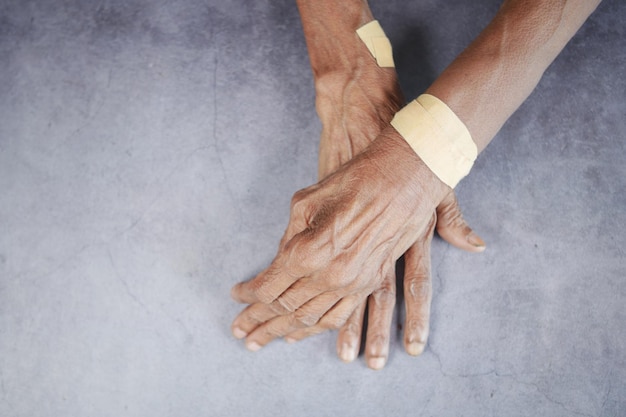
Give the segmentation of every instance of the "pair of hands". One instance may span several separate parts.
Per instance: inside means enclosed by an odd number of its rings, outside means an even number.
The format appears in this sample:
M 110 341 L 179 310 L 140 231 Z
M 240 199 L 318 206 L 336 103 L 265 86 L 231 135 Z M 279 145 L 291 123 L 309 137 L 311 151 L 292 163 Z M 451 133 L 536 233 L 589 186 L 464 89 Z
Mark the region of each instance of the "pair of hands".
M 236 301 L 249 304 L 233 321 L 232 330 L 235 337 L 246 338 L 246 346 L 253 352 L 276 338 L 284 337 L 288 341 L 297 341 L 329 329 L 339 329 L 336 352 L 343 361 L 350 362 L 357 357 L 361 341 L 365 311 L 368 306 L 368 325 L 365 353 L 368 366 L 376 370 L 385 366 L 388 357 L 392 317 L 396 299 L 395 262 L 403 253 L 405 262 L 404 289 L 406 309 L 404 344 L 408 354 L 417 355 L 423 351 L 428 337 L 431 297 L 430 248 L 434 230 L 447 242 L 471 252 L 482 252 L 486 245 L 468 226 L 463 219 L 454 193 L 430 171 L 397 132 L 388 126 L 393 116 L 404 104 L 394 68 L 379 68 L 363 44 L 357 46 L 358 65 L 348 72 L 333 72 L 316 77 L 316 105 L 323 127 L 320 144 L 319 171 L 320 182 L 296 193 L 292 200 L 290 220 L 272 264 L 253 279 L 236 285 L 231 294 Z

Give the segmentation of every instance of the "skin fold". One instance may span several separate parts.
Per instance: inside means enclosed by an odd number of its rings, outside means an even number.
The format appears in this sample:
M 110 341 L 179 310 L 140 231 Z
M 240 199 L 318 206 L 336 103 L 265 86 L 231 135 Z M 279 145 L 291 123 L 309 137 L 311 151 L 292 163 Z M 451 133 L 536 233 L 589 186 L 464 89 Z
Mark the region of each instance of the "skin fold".
M 316 106 L 323 128 L 320 140 L 319 178 L 323 179 L 364 149 L 377 137 L 404 103 L 394 68 L 380 68 L 361 40 L 356 37 L 355 30 L 363 24 L 373 19 L 367 3 L 362 1 L 343 2 L 327 1 L 313 3 L 307 0 L 298 2 L 316 85 Z M 432 215 L 432 220 L 419 238 L 405 254 L 406 271 L 405 276 L 406 297 L 405 346 L 408 353 L 416 356 L 423 351 L 428 335 L 431 297 L 430 244 L 436 224 L 438 230 L 450 242 L 468 251 L 479 252 L 486 248 L 481 239 L 472 232 L 463 219 L 452 190 Z M 396 285 L 395 270 L 391 269 L 384 277 L 379 287 L 356 307 L 347 319 L 344 315 L 331 316 L 310 327 L 303 328 L 286 336 L 287 341 L 294 342 L 326 330 L 340 328 L 337 340 L 337 353 L 342 360 L 349 362 L 356 358 L 360 346 L 366 305 L 369 306 L 367 339 L 365 346 L 367 365 L 374 369 L 381 369 L 388 359 L 391 323 L 396 300 Z M 271 307 L 261 303 L 249 307 L 253 320 L 242 321 L 234 325 L 237 329 L 236 334 L 243 335 L 278 315 Z M 328 18 L 338 13 L 347 21 L 340 25 L 328 27 Z
M 405 253 L 406 272 L 404 281 L 407 310 L 405 346 L 410 354 L 420 354 L 427 338 L 430 301 L 430 242 L 435 226 L 445 240 L 469 250 L 474 236 L 463 221 L 450 188 L 436 177 L 388 122 L 402 102 L 394 70 L 379 68 L 353 31 L 373 19 L 365 2 L 360 1 L 330 2 L 298 1 L 317 90 L 316 105 L 323 127 L 320 149 L 320 182 L 296 193 L 292 200 L 290 220 L 272 264 L 253 279 L 236 285 L 231 293 L 235 300 L 249 304 L 233 322 L 233 335 L 245 339 L 248 349 L 257 350 L 279 336 L 297 340 L 323 330 L 339 328 L 338 353 L 347 362 L 356 357 L 365 302 L 369 303 L 370 310 L 366 357 L 370 367 L 380 369 L 388 357 L 389 329 L 395 296 L 395 261 Z M 547 67 L 597 5 L 596 1 L 533 1 L 511 0 L 505 2 L 494 19 L 472 44 L 446 69 L 427 91 L 445 102 L 467 126 L 481 152 L 509 116 L 530 93 Z M 478 238 L 473 249 L 485 247 Z

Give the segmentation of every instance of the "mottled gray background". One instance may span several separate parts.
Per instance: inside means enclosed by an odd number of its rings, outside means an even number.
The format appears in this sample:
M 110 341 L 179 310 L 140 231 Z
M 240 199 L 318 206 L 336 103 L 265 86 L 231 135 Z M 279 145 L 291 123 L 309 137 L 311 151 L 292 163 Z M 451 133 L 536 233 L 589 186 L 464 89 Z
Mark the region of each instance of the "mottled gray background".
M 314 112 L 314 91 L 298 14 L 293 1 L 171 1 L 161 0 L 47 1 L 1 0 L 0 5 L 0 416 L 420 416 L 623 416 L 626 412 L 626 160 L 625 1 L 606 0 L 547 72 L 537 90 L 505 126 L 457 190 L 467 218 L 489 244 L 484 255 L 467 254 L 435 240 L 433 251 L 435 297 L 429 346 L 419 359 L 404 354 L 399 333 L 394 333 L 389 363 L 380 373 L 367 369 L 362 358 L 348 366 L 335 358 L 335 334 L 329 333 L 292 346 L 280 341 L 253 355 L 229 335 L 229 324 L 241 308 L 228 298 L 229 287 L 252 276 L 270 262 L 286 222 L 291 193 L 315 181 L 319 123 Z M 417 96 L 489 21 L 500 1 L 374 1 L 372 7 L 393 42 L 403 87 L 408 97 Z

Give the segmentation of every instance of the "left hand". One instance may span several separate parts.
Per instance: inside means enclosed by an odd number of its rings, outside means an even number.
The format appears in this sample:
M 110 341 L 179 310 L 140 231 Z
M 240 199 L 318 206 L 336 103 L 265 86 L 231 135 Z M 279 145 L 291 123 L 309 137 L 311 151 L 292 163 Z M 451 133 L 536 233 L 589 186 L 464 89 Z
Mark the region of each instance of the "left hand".
M 317 107 L 323 126 L 320 148 L 319 177 L 324 178 L 366 147 L 389 122 L 402 103 L 402 96 L 399 90 L 395 71 L 391 69 L 382 69 L 370 60 L 363 60 L 367 68 L 344 78 L 335 73 L 332 77 L 322 77 L 316 80 L 317 96 Z M 405 346 L 407 351 L 414 356 L 422 352 L 427 339 L 431 295 L 430 274 L 430 244 L 436 224 L 438 232 L 451 243 L 466 250 L 476 252 L 484 249 L 484 243 L 474 235 L 462 218 L 455 196 L 451 191 L 437 209 L 427 228 L 405 255 L 405 291 L 406 305 Z M 337 343 L 338 355 L 345 361 L 351 361 L 357 356 L 360 343 L 365 305 L 369 304 L 368 332 L 365 349 L 368 366 L 375 369 L 382 368 L 387 361 L 391 328 L 391 320 L 395 303 L 395 274 L 392 268 L 385 276 L 381 285 L 367 299 L 360 303 L 344 324 L 345 317 L 334 322 L 322 321 L 312 326 L 295 331 L 285 337 L 289 341 L 296 341 L 328 329 L 341 327 Z M 258 303 L 247 308 L 233 323 L 233 331 L 236 336 L 243 337 L 258 326 L 278 315 L 275 306 Z M 470 243 L 469 236 L 474 236 L 474 244 Z M 258 345 L 247 345 L 254 348 Z

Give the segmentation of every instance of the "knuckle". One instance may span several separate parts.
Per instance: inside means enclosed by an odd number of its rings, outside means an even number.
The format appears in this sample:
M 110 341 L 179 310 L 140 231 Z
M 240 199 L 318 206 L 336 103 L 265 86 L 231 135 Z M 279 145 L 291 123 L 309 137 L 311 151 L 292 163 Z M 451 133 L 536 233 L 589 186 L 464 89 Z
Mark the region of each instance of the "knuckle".
M 423 301 L 430 299 L 431 294 L 432 290 L 432 286 L 430 281 L 427 276 L 415 274 L 417 275 L 407 277 L 406 279 L 407 283 L 405 292 L 413 299 Z
M 300 340 L 320 333 L 324 331 L 326 329 L 319 327 L 321 326 L 315 325 L 317 326 L 310 327 L 303 329 L 302 329 L 300 334 L 301 336 Z
M 270 304 L 270 309 L 277 314 L 284 315 L 284 314 L 293 312 L 296 308 L 291 300 L 288 299 L 287 296 L 280 296 Z
M 327 288 L 331 291 L 342 291 L 343 293 L 362 288 L 362 283 L 358 278 L 358 273 L 355 271 L 357 266 L 354 261 L 350 256 L 344 253 L 337 256 L 331 257 L 331 259 L 323 259 L 323 266 L 329 265 L 324 271 L 323 279 L 325 288 Z
M 386 285 L 375 291 L 372 295 L 374 302 L 378 305 L 387 306 L 391 306 L 395 305 L 396 297 L 395 285 Z
M 455 227 L 464 224 L 464 220 L 461 211 L 456 203 L 452 203 L 437 209 L 437 219 L 438 227 Z
M 322 264 L 321 255 L 319 251 L 315 250 L 315 245 L 312 239 L 301 239 L 291 247 L 289 253 L 290 265 L 297 265 L 297 270 L 302 271 L 301 274 L 304 275 L 309 272 L 314 271 L 320 268 Z
M 306 212 L 307 202 L 306 196 L 309 194 L 308 189 L 302 189 L 295 192 L 292 198 L 290 205 L 290 209 L 293 214 L 297 214 L 302 215 Z
M 272 302 L 273 302 L 275 297 L 272 295 L 270 289 L 269 289 L 267 284 L 261 283 L 252 290 L 255 294 L 261 303 L 268 304 Z
M 266 321 L 266 313 L 263 308 L 264 304 L 256 304 L 247 310 L 244 320 L 247 325 L 257 325 Z
M 279 270 L 276 266 L 272 265 L 264 272 L 262 276 L 252 281 L 250 285 L 250 289 L 257 297 L 262 303 L 268 304 L 272 302 L 275 298 L 273 286 L 274 278 L 279 274 Z
M 316 325 L 319 320 L 319 318 L 312 314 L 308 312 L 300 310 L 297 310 L 294 314 L 294 320 L 297 327 L 310 327 Z
M 361 331 L 361 326 L 354 321 L 350 320 L 343 324 L 341 330 L 343 333 L 352 335 L 359 336 Z
M 327 315 L 320 320 L 320 325 L 326 329 L 330 329 L 335 330 L 340 328 L 345 324 L 346 320 L 344 317 L 331 315 Z

